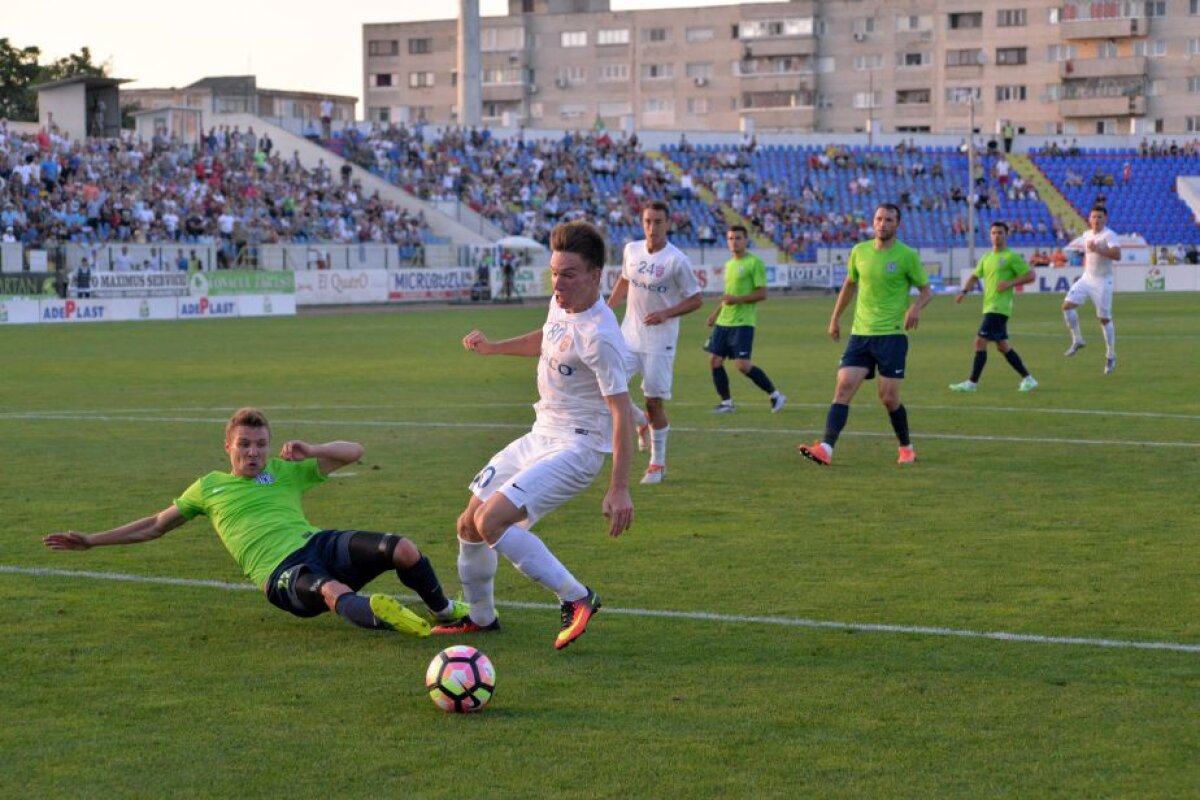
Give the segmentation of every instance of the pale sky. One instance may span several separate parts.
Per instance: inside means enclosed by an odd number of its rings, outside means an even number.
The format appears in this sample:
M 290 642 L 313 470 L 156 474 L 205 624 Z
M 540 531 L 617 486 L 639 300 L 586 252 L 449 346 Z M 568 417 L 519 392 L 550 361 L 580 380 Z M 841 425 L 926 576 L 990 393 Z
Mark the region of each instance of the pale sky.
M 347 95 L 359 98 L 358 116 L 362 117 L 362 24 L 456 17 L 458 0 L 346 0 L 331 2 L 260 0 L 205 0 L 188 4 L 166 0 L 130 0 L 106 5 L 90 0 L 5 0 L 0 35 L 16 47 L 39 46 L 43 64 L 89 46 L 94 63 L 110 63 L 112 77 L 130 79 L 129 88 L 179 88 L 207 76 L 255 74 L 260 87 Z M 612 0 L 612 10 L 740 4 L 730 0 Z M 507 12 L 507 0 L 480 0 L 483 16 L 502 15 Z

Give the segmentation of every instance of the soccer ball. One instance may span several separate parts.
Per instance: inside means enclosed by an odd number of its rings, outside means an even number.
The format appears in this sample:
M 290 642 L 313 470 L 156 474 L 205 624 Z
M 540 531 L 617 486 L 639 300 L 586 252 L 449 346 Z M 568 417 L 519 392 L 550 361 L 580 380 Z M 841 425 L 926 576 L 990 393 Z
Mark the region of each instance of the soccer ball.
M 447 712 L 466 713 L 481 710 L 489 701 L 494 692 L 496 680 L 494 667 L 487 655 L 473 647 L 465 645 L 456 645 L 444 649 L 433 658 L 426 672 L 426 686 L 435 705 Z

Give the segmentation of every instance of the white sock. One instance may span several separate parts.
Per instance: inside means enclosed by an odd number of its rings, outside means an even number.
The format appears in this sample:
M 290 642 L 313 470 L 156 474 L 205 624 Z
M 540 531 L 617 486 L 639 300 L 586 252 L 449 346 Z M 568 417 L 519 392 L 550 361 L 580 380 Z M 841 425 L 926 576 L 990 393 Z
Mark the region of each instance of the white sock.
M 1107 351 L 1107 357 L 1112 358 L 1116 357 L 1115 344 L 1115 329 L 1112 320 L 1102 325 Z
M 666 466 L 667 448 L 667 444 L 669 429 L 669 425 L 661 429 L 651 428 L 651 449 L 650 464 L 662 466 Z
M 588 591 L 565 567 L 553 554 L 538 536 L 520 526 L 511 526 L 493 546 L 494 550 L 502 554 L 523 574 L 556 594 L 562 602 L 582 599 Z
M 826 442 L 823 441 L 819 443 L 819 447 L 823 448 L 827 456 L 831 457 L 833 452 L 833 446 Z
M 1072 334 L 1073 342 L 1077 343 L 1083 341 L 1080 329 L 1078 316 L 1075 309 L 1069 309 L 1062 312 L 1068 328 Z
M 494 579 L 497 569 L 498 559 L 494 551 L 484 542 L 468 542 L 460 538 L 457 565 L 465 599 L 471 606 L 470 617 L 476 623 L 482 626 L 490 625 L 496 618 L 494 599 Z

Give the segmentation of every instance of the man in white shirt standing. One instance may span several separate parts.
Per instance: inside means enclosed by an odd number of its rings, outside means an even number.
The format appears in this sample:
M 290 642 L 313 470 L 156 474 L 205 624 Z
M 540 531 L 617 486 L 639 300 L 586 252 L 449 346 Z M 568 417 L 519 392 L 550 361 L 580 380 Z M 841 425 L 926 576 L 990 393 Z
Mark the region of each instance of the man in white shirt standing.
M 699 309 L 703 303 L 700 288 L 687 257 L 667 240 L 670 208 L 664 201 L 651 201 L 642 211 L 642 223 L 646 239 L 627 243 L 624 252 L 622 272 L 607 303 L 614 309 L 627 299 L 627 306 L 621 329 L 633 357 L 631 374 L 641 372 L 647 420 L 637 419 L 639 449 L 651 449 L 650 462 L 641 484 L 659 484 L 665 479 L 669 423 L 664 402 L 670 399 L 679 327 L 679 317 Z
M 1113 263 L 1122 257 L 1118 235 L 1107 226 L 1107 210 L 1100 206 L 1091 208 L 1088 220 L 1089 229 L 1070 243 L 1066 249 L 1082 250 L 1084 254 L 1084 273 L 1071 286 L 1062 305 L 1064 318 L 1072 336 L 1072 343 L 1065 353 L 1068 357 L 1076 354 L 1086 343 L 1082 336 L 1076 308 L 1091 299 L 1104 335 L 1106 346 L 1105 374 L 1112 374 L 1116 366 L 1115 332 L 1112 319 L 1113 276 Z
M 614 315 L 599 296 L 606 251 L 603 236 L 589 223 L 578 221 L 557 225 L 550 235 L 553 296 L 544 327 L 518 337 L 493 342 L 477 329 L 464 336 L 463 346 L 482 355 L 538 356 L 536 419 L 532 430 L 496 454 L 470 484 L 472 495 L 457 523 L 459 545 L 458 570 L 466 601 L 471 605 L 469 617 L 434 628 L 433 634 L 461 634 L 499 630 L 494 600 L 494 578 L 500 552 L 523 574 L 558 595 L 561 606 L 561 628 L 554 647 L 562 650 L 582 634 L 601 603 L 596 593 L 575 578 L 530 528 L 541 518 L 586 489 L 600 473 L 607 453 L 612 452 L 611 479 L 601 507 L 610 524 L 609 536 L 617 537 L 631 526 L 634 514 L 628 486 L 634 435 L 633 408 L 628 395 L 628 351 Z

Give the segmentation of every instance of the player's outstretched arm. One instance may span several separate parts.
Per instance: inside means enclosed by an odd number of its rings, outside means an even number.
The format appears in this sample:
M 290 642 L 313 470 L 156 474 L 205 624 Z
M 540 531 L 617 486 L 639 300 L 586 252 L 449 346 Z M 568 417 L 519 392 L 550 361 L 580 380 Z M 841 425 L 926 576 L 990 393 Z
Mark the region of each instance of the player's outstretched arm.
M 343 441 L 335 441 L 322 444 L 312 444 L 299 440 L 291 440 L 284 443 L 280 452 L 280 458 L 290 461 L 302 461 L 309 458 L 317 458 L 322 474 L 327 475 L 340 468 L 359 461 L 363 457 L 364 447 L 357 442 Z
M 929 303 L 933 299 L 932 287 L 927 283 L 923 286 L 919 287 L 919 294 L 917 299 L 906 311 L 904 322 L 904 329 L 908 331 L 917 329 L 921 312 Z
M 967 281 L 960 289 L 955 300 L 956 303 L 961 303 L 966 296 L 966 295 L 970 293 L 978 282 L 978 276 L 974 274 L 971 274 Z
M 467 334 L 462 340 L 464 348 L 478 353 L 482 355 L 509 355 L 535 357 L 541 354 L 541 345 L 542 331 L 540 328 L 523 335 L 492 343 L 482 331 L 474 330 Z
M 633 456 L 635 427 L 630 395 L 626 393 L 604 397 L 613 418 L 613 443 L 612 470 L 610 484 L 602 505 L 604 515 L 610 522 L 609 536 L 617 537 L 633 524 L 634 511 L 629 489 L 629 479 Z
M 618 279 L 611 292 L 607 301 L 608 306 L 615 311 L 618 306 L 625 301 L 628 293 L 628 280 L 622 276 Z
M 89 534 L 73 531 L 51 533 L 43 538 L 43 544 L 50 549 L 59 550 L 86 550 L 96 546 L 134 544 L 153 540 L 186 523 L 186 519 L 176 506 L 172 505 L 157 514 L 140 519 L 111 530 L 100 533 Z

